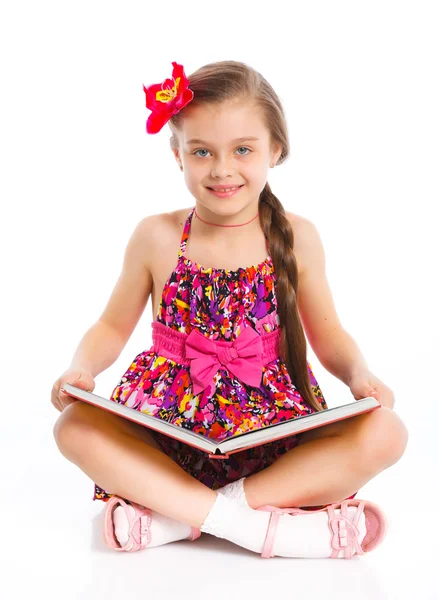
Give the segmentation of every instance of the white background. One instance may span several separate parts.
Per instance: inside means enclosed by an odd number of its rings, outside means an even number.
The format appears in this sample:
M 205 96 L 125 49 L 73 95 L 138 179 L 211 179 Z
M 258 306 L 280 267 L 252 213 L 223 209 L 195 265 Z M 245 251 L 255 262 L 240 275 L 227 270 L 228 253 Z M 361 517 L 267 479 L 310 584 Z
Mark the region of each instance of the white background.
M 306 2 L 165 2 L 40 2 L 4 2 L 0 10 L 0 183 L 2 226 L 1 363 L 2 375 L 1 464 L 2 548 L 7 575 L 0 582 L 10 599 L 32 591 L 47 598 L 148 597 L 194 596 L 235 598 L 245 592 L 257 598 L 290 596 L 363 599 L 437 598 L 437 497 L 434 487 L 438 467 L 437 430 L 432 411 L 438 405 L 437 226 L 439 137 L 438 4 L 432 1 Z M 243 61 L 262 73 L 277 91 L 286 112 L 291 144 L 290 160 L 269 171 L 269 184 L 286 209 L 313 220 L 325 246 L 328 277 L 340 319 L 359 345 L 371 370 L 395 392 L 397 412 L 410 430 L 409 444 L 402 460 L 367 484 L 357 496 L 379 504 L 391 519 L 390 533 L 379 549 L 354 561 L 275 559 L 266 561 L 224 540 L 205 535 L 191 546 L 184 541 L 132 554 L 114 552 L 102 545 L 102 502 L 92 502 L 93 485 L 86 475 L 59 453 L 51 430 L 60 413 L 50 404 L 51 386 L 69 364 L 80 338 L 101 314 L 120 272 L 124 250 L 135 225 L 146 215 L 195 205 L 169 147 L 170 130 L 166 125 L 158 135 L 146 135 L 145 122 L 149 115 L 142 87 L 171 77 L 173 60 L 184 65 L 186 76 L 206 63 L 228 59 Z M 117 361 L 96 378 L 96 393 L 108 396 L 137 353 L 151 346 L 151 299 L 135 331 Z M 310 349 L 309 359 L 330 407 L 353 401 L 349 389 L 321 366 Z

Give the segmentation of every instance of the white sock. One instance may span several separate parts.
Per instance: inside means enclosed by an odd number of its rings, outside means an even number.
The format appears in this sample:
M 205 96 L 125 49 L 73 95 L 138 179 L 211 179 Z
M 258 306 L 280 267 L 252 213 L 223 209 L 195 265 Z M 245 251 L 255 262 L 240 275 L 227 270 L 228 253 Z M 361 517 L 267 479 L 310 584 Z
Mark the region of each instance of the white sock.
M 244 487 L 244 481 L 247 477 L 243 477 L 236 481 L 229 483 L 216 491 L 232 499 L 236 500 L 239 505 L 242 506 L 250 507 L 247 501 L 245 492 Z
M 262 553 L 271 512 L 256 510 L 240 505 L 234 500 L 221 493 L 217 493 L 217 498 L 200 529 L 202 531 L 227 540 L 257 553 Z M 330 543 L 332 534 L 329 528 L 329 516 L 326 511 L 314 512 L 310 511 L 305 514 L 293 515 L 286 513 L 280 515 L 277 527 L 272 550 L 275 556 L 310 558 L 326 558 L 330 556 L 333 550 Z M 360 532 L 358 541 L 361 545 L 366 533 L 365 516 L 363 511 L 357 526 Z M 348 507 L 348 518 L 353 520 L 357 507 Z M 344 549 L 339 553 L 338 558 L 344 558 Z M 340 514 L 340 510 L 336 509 L 334 514 Z
M 170 542 L 188 538 L 191 533 L 191 527 L 187 525 L 156 512 L 152 510 L 151 535 L 151 543 L 149 547 L 162 545 Z M 127 543 L 129 536 L 128 531 L 129 523 L 123 506 L 118 506 L 114 512 L 114 527 L 115 535 L 122 547 Z M 241 505 L 249 507 L 247 502 L 243 485 L 245 477 L 243 477 L 239 480 L 228 484 L 217 491 L 229 497 L 234 499 Z
M 151 509 L 152 522 L 151 520 L 151 542 L 146 548 L 159 546 L 168 543 L 188 538 L 191 534 L 191 526 L 163 515 Z M 114 533 L 121 546 L 125 546 L 129 538 L 129 522 L 124 507 L 119 505 L 115 510 L 113 515 L 114 523 Z M 134 508 L 128 503 L 128 508 L 134 515 Z

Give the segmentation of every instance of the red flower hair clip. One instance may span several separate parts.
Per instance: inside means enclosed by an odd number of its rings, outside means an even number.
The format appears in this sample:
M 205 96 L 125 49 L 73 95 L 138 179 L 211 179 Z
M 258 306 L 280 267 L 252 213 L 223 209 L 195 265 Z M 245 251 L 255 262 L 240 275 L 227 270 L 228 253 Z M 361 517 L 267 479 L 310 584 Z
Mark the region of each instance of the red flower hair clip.
M 154 134 L 160 131 L 164 124 L 168 122 L 171 117 L 176 114 L 193 99 L 194 93 L 188 87 L 189 81 L 186 77 L 184 71 L 183 66 L 175 62 L 172 62 L 173 68 L 172 79 L 166 79 L 160 84 L 153 84 L 147 87 L 143 86 L 146 97 L 146 107 L 152 111 L 146 123 L 146 129 L 147 133 Z

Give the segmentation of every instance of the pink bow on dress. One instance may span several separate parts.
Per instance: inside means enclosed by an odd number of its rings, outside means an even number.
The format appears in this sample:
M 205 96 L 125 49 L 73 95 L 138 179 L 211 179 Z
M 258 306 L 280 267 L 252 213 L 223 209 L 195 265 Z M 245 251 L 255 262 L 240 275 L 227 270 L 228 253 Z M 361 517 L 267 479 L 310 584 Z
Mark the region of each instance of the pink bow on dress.
M 257 387 L 260 383 L 262 372 L 262 359 L 263 347 L 261 337 L 252 327 L 246 326 L 230 346 L 224 347 L 200 333 L 197 329 L 193 329 L 186 340 L 185 348 L 186 358 L 191 359 L 190 366 L 190 372 L 193 384 L 193 393 L 197 394 L 204 390 L 212 381 L 221 364 L 225 366 L 238 378 L 250 386 Z

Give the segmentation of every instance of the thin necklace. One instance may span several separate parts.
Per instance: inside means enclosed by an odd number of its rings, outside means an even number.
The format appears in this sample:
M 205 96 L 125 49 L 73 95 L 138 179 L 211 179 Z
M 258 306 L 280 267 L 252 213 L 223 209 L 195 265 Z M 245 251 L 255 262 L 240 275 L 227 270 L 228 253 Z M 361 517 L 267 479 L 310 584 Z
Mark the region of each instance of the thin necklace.
M 256 215 L 256 216 L 246 223 L 235 225 L 226 225 L 211 223 L 205 221 L 199 217 L 197 213 L 195 208 L 194 207 L 194 211 L 197 218 L 204 223 L 209 225 L 225 227 L 236 227 L 245 225 L 251 222 L 258 216 L 259 212 Z

